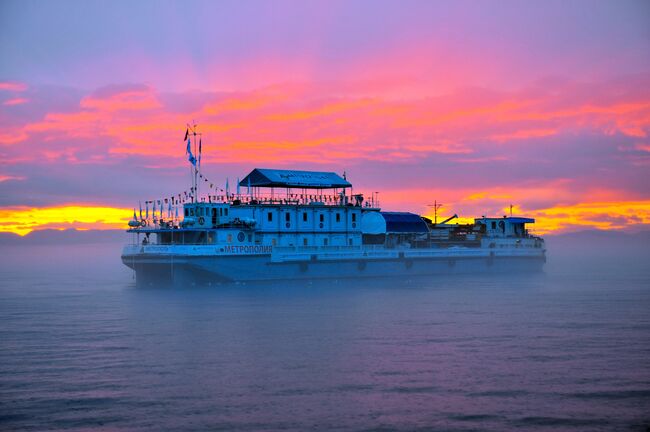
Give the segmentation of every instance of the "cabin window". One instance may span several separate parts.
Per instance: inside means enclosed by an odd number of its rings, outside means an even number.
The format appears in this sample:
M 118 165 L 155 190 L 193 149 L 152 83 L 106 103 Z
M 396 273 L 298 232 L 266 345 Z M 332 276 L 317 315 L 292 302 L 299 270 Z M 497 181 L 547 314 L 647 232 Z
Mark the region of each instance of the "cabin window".
M 494 221 L 491 222 L 491 227 L 492 229 L 496 229 L 496 222 Z
M 308 216 L 307 212 L 303 212 L 303 222 L 307 222 L 308 218 Z
M 285 218 L 286 222 L 290 222 L 291 219 L 290 214 L 291 213 L 287 212 L 285 214 Z
M 307 238 L 303 238 L 303 245 L 306 246 L 308 245 L 308 240 Z
M 227 243 L 232 243 L 232 234 L 228 234 L 227 237 Z
M 324 214 L 321 213 L 319 216 L 319 220 L 320 222 L 324 222 Z
M 192 209 L 194 208 L 190 209 L 190 216 L 194 216 L 194 209 Z
M 189 210 L 186 208 L 185 207 L 184 213 L 185 217 L 189 216 Z
M 340 222 L 341 221 L 341 217 L 340 213 L 336 213 L 336 222 Z
M 326 246 L 328 245 L 328 240 L 329 239 L 325 238 L 323 240 L 323 245 Z
M 216 217 L 216 208 L 212 208 L 212 216 L 215 217 Z
M 228 216 L 228 208 L 225 208 L 224 211 L 224 215 L 227 216 Z
M 272 212 L 268 212 L 267 214 L 267 218 L 269 222 L 272 222 L 273 218 L 273 214 Z
M 356 222 L 356 213 L 352 213 L 352 222 Z

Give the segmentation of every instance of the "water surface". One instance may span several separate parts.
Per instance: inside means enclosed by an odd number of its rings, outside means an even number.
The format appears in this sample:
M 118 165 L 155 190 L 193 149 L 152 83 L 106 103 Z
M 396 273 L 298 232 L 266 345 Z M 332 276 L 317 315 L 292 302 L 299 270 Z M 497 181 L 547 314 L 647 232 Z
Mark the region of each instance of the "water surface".
M 0 430 L 301 430 L 541 430 L 647 430 L 650 425 L 650 277 L 645 250 L 626 255 L 588 254 L 585 250 L 558 250 L 551 258 L 544 274 L 525 276 L 465 276 L 411 280 L 319 283 L 137 289 L 130 271 L 119 262 L 119 244 L 51 246 L 4 246 L 0 278 Z

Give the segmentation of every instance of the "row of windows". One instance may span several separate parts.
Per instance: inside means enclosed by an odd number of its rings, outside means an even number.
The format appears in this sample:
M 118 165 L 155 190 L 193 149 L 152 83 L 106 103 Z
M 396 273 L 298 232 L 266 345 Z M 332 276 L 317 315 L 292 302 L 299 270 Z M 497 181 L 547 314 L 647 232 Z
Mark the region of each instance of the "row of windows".
M 323 238 L 322 241 L 323 246 L 328 246 L 329 244 L 329 239 L 327 238 Z M 307 238 L 303 238 L 303 246 L 309 246 L 309 241 Z M 277 245 L 277 241 L 274 237 L 274 239 L 272 239 L 272 245 L 275 246 Z M 353 244 L 353 239 L 348 239 L 348 245 L 352 246 Z
M 285 221 L 290 223 L 291 219 L 291 213 L 286 211 L 285 216 Z M 267 212 L 267 220 L 272 223 L 273 220 L 273 212 Z M 308 213 L 303 211 L 302 216 L 303 222 L 308 222 Z M 336 222 L 341 222 L 341 213 L 335 213 Z M 352 218 L 352 222 L 356 222 L 357 218 L 356 219 L 357 214 L 353 212 L 351 216 Z M 319 222 L 324 222 L 324 214 L 320 213 L 319 216 Z
M 205 209 L 202 207 L 196 208 L 196 215 L 194 209 L 195 208 L 185 208 L 184 212 L 186 217 L 189 216 L 209 216 L 209 209 Z M 218 209 L 219 216 L 228 216 L 228 208 L 222 207 Z M 211 216 L 217 216 L 217 208 L 211 208 Z

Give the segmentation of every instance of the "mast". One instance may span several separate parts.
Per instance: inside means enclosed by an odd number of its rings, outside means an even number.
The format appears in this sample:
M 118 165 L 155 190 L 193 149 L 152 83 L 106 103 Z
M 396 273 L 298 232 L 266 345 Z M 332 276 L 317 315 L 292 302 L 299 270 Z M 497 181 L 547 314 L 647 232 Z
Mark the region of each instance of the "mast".
M 197 135 L 199 140 L 202 138 L 202 134 L 197 132 L 197 124 L 193 123 L 192 125 L 188 124 L 187 125 L 188 134 L 186 134 L 186 140 L 190 133 L 194 139 L 194 155 L 192 155 L 190 146 L 187 147 L 190 154 L 190 164 L 192 189 L 192 202 L 198 202 L 199 188 L 198 178 L 201 156 L 201 146 L 200 141 L 197 144 Z M 198 162 L 195 156 L 196 154 L 198 157 Z M 198 153 L 197 150 L 197 145 L 198 147 Z

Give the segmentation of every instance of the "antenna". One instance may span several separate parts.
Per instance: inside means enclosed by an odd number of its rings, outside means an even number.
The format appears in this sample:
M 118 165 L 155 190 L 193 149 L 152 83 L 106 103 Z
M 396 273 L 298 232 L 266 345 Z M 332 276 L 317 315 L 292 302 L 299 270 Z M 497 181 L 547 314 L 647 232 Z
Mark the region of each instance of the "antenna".
M 426 206 L 433 207 L 434 209 L 434 224 L 438 225 L 437 224 L 437 212 L 443 205 L 442 203 L 438 203 L 435 199 L 434 201 L 434 204 L 429 204 Z

